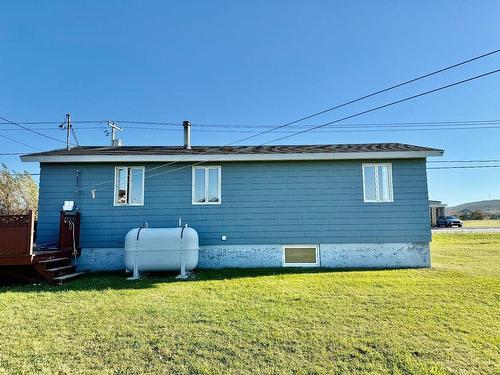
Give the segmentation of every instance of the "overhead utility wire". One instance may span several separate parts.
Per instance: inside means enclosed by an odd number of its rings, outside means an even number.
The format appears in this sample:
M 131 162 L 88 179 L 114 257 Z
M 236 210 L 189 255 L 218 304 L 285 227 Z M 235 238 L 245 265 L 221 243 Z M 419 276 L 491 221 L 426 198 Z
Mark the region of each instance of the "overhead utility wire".
M 494 54 L 500 52 L 500 49 L 495 50 L 467 60 L 446 67 L 420 76 L 369 94 L 356 99 L 354 99 L 313 114 L 261 132 L 237 140 L 228 144 L 210 150 L 202 154 L 212 153 L 224 147 L 233 145 L 274 131 L 294 124 L 319 115 L 348 105 L 372 97 L 381 93 L 386 92 L 434 75 L 474 61 Z M 182 159 L 181 160 L 168 163 L 150 169 L 149 171 L 168 166 L 177 163 L 184 161 Z M 349 116 L 345 119 L 351 118 L 356 116 Z M 480 75 L 477 77 L 468 80 L 480 78 Z M 333 123 L 339 122 L 344 120 L 340 120 Z M 368 113 L 369 112 L 364 112 L 360 114 Z M 456 85 L 463 82 L 453 84 Z M 420 95 L 427 95 L 425 93 Z M 393 105 L 394 104 L 390 104 L 386 106 Z M 327 123 L 329 124 L 323 126 L 326 126 L 332 123 Z
M 370 123 L 354 123 L 342 124 L 342 126 L 354 127 L 375 126 L 395 126 L 418 125 L 442 125 L 465 124 L 471 125 L 475 124 L 479 125 L 484 124 L 500 124 L 500 119 L 494 119 L 492 120 L 473 120 L 451 121 L 434 121 L 402 122 Z M 255 125 L 246 124 L 205 124 L 191 123 L 196 128 L 191 131 L 198 131 L 198 127 L 207 128 L 223 128 L 230 127 L 235 129 L 240 128 L 247 128 L 251 129 L 260 128 L 267 128 L 275 125 L 253 124 Z M 127 129 L 153 129 L 162 130 L 177 131 L 177 129 L 161 129 L 149 127 L 137 126 L 127 126 Z M 79 129 L 102 129 L 102 126 L 85 126 L 83 127 L 79 127 Z M 19 124 L 36 124 L 45 125 L 47 122 L 16 122 Z M 157 125 L 162 123 L 142 121 L 140 125 Z M 86 124 L 100 123 L 103 121 L 97 120 L 93 121 L 85 121 Z M 57 130 L 52 127 L 47 127 L 45 128 L 37 128 L 37 130 Z M 316 124 L 299 124 L 296 126 L 310 127 Z M 178 127 L 182 125 L 181 123 L 171 124 L 172 125 Z M 127 121 L 115 121 L 121 123 L 132 123 Z M 7 125 L 11 123 L 5 122 L 0 122 L 0 124 Z M 17 130 L 13 128 L 3 129 L 1 130 Z M 51 124 L 60 124 L 60 122 L 51 122 Z M 72 123 L 79 123 L 79 121 L 72 121 Z
M 372 112 L 411 100 L 436 92 L 484 77 L 493 74 L 500 72 L 500 68 L 496 70 L 492 71 L 475 76 L 430 90 L 414 95 L 395 101 L 353 114 L 325 124 L 319 125 L 313 128 L 294 133 L 293 134 L 278 138 L 262 144 L 258 146 L 266 145 L 284 139 L 301 134 L 332 124 L 352 118 L 360 116 L 364 114 Z M 191 167 L 211 161 L 215 160 L 219 157 L 217 157 L 185 166 L 147 176 L 144 178 L 148 178 L 176 171 L 185 168 Z
M 70 129 L 73 135 L 77 146 L 80 146 L 78 140 L 76 132 L 73 127 L 73 125 Z
M 11 124 L 19 127 L 23 129 L 33 133 L 52 140 L 66 144 L 65 143 L 65 142 L 61 140 L 56 138 L 39 132 L 10 120 L 0 116 L 0 119 L 7 122 Z
M 428 125 L 468 124 L 493 124 L 500 123 L 500 119 L 494 119 L 490 120 L 472 120 L 450 121 L 428 121 L 406 122 L 363 123 L 356 123 L 342 124 L 343 126 L 356 127 L 373 126 Z M 191 122 L 193 127 L 218 128 L 225 128 L 229 127 L 236 128 L 266 128 L 276 126 L 276 124 L 220 124 L 220 123 L 204 124 Z M 118 123 L 148 125 L 166 125 L 178 127 L 182 125 L 182 122 L 175 123 L 171 123 L 147 121 L 133 121 L 117 120 Z M 41 122 L 31 121 L 29 122 L 17 122 L 18 124 L 33 125 L 60 124 L 60 121 L 47 122 L 49 121 Z M 86 120 L 84 121 L 72 121 L 72 123 L 94 124 L 99 123 L 105 123 L 101 120 Z M 78 129 L 103 129 L 99 126 L 91 126 L 89 127 L 81 127 Z M 135 126 L 133 127 L 127 127 L 127 129 L 133 128 L 140 129 L 148 129 L 147 127 Z M 316 124 L 299 124 L 296 126 L 310 127 Z M 38 130 L 55 130 L 51 127 L 49 128 L 38 128 Z M 11 123 L 5 122 L 0 122 L 0 124 L 6 125 Z M 165 129 L 175 131 L 178 129 Z M 7 131 L 11 129 L 3 129 Z M 194 129 L 191 131 L 195 131 L 198 129 Z
M 24 146 L 40 151 L 44 151 L 41 149 L 23 142 L 17 140 L 4 135 L 1 135 L 0 133 L 0 137 L 2 137 L 3 138 L 19 144 Z
M 500 123 L 495 126 L 467 126 L 467 124 L 457 125 L 454 127 L 438 127 L 434 125 L 430 127 L 426 126 L 422 128 L 418 127 L 390 127 L 368 126 L 363 129 L 348 129 L 348 126 L 340 126 L 333 129 L 328 128 L 317 132 L 320 133 L 354 132 L 383 132 L 404 131 L 449 130 L 471 130 L 492 129 L 496 129 L 500 128 Z M 214 130 L 198 129 L 200 130 L 192 130 L 196 132 L 221 133 L 253 133 L 253 130 Z M 145 128 L 132 128 L 128 127 L 125 129 L 134 130 L 172 131 L 177 133 L 178 129 L 167 129 Z M 282 133 L 288 134 L 295 132 L 292 130 L 280 130 L 273 133 Z
M 391 90 L 398 88 L 423 79 L 466 64 L 489 56 L 500 52 L 500 48 L 492 51 L 434 71 L 414 78 L 403 82 L 371 93 L 358 98 L 354 99 L 312 114 L 293 121 L 286 124 L 280 125 L 274 128 L 275 129 L 288 126 L 302 121 L 334 110 L 363 100 Z M 158 125 L 181 125 L 181 123 L 175 122 L 156 122 L 138 121 L 120 120 L 119 123 L 143 124 Z M 34 121 L 30 122 L 20 122 L 16 124 L 53 124 L 60 123 L 57 121 L 43 121 L 37 122 Z M 102 123 L 107 122 L 104 120 L 82 120 L 78 121 L 73 121 L 73 123 Z M 208 126 L 211 124 L 199 124 L 193 123 L 193 125 L 204 126 Z M 9 123 L 13 123 L 8 120 L 1 117 L 0 118 Z M 227 126 L 225 125 L 219 124 L 216 126 Z
M 343 107 L 369 98 L 415 82 L 432 76 L 457 67 L 486 57 L 500 52 L 500 48 L 496 50 L 492 51 L 470 59 L 437 70 L 400 83 L 374 92 L 363 96 L 323 110 L 287 123 L 262 132 L 255 135 L 244 138 L 240 142 L 283 128 L 294 124 L 326 113 Z
M 409 122 L 371 123 L 356 123 L 346 124 L 344 125 L 353 126 L 378 125 L 417 125 L 428 124 L 443 125 L 461 123 L 473 124 L 478 123 L 496 123 L 500 122 L 500 119 L 495 119 L 491 120 L 473 120 L 451 121 L 425 121 Z M 265 127 L 274 126 L 276 125 L 252 124 L 204 124 L 192 123 L 193 126 L 202 127 L 239 127 L 246 128 Z M 300 124 L 300 126 L 312 126 L 315 124 Z
M 420 125 L 422 127 L 411 126 L 413 127 L 394 125 L 387 126 L 369 125 L 363 128 L 351 129 L 343 124 L 340 124 L 334 128 L 327 128 L 317 132 L 321 133 L 350 132 L 366 132 L 379 131 L 383 132 L 394 131 L 415 131 L 438 130 L 471 130 L 492 129 L 496 129 L 500 128 L 500 123 L 494 124 L 478 124 L 475 126 L 470 126 L 470 124 L 457 124 L 453 126 Z M 194 132 L 219 133 L 252 133 L 255 131 L 249 130 L 219 130 L 193 129 Z M 174 132 L 178 132 L 178 129 L 161 129 L 150 127 L 128 127 L 125 129 L 134 131 L 149 130 L 163 132 L 163 131 Z M 80 128 L 79 131 L 86 131 L 99 129 L 103 128 L 92 127 L 87 128 Z M 289 134 L 294 132 L 294 130 L 287 130 L 277 131 L 274 133 L 282 133 Z M 0 132 L 15 131 L 20 131 L 21 129 L 10 129 L 0 129 Z M 53 131 L 57 131 L 60 129 L 45 128 L 40 130 Z
M 381 93 L 389 91 L 417 81 L 437 74 L 474 61 L 494 54 L 500 52 L 500 48 L 496 50 L 492 51 L 470 59 L 461 62 L 426 74 L 389 87 L 349 101 L 313 114 L 273 128 L 235 141 L 225 145 L 210 150 L 204 154 L 211 153 L 224 147 L 233 145 L 240 142 L 254 138 L 299 122 L 348 105 L 372 97 Z M 149 169 L 149 171 L 164 167 L 187 160 L 187 159 L 181 160 L 168 163 Z M 110 181 L 105 182 L 92 185 L 97 186 L 108 182 Z
M 334 124 L 355 117 L 372 112 L 385 108 L 398 104 L 411 100 L 436 92 L 459 85 L 468 82 L 488 76 L 500 72 L 500 68 L 492 71 L 475 76 L 459 81 L 430 90 L 417 94 L 398 100 L 382 105 L 357 113 L 353 115 L 347 116 L 334 121 L 328 122 L 324 124 L 315 126 L 311 128 L 296 132 L 292 134 L 278 138 L 268 142 L 262 144 L 264 145 L 276 142 L 298 135 L 302 134 Z
M 496 162 L 500 162 L 500 159 L 492 159 L 488 160 L 443 160 L 439 161 L 437 160 L 427 161 L 427 163 L 461 163 L 480 162 L 489 163 Z
M 438 169 L 468 169 L 487 168 L 496 168 L 500 167 L 500 165 L 480 165 L 476 166 L 453 166 L 433 167 L 428 167 L 427 169 L 433 170 Z

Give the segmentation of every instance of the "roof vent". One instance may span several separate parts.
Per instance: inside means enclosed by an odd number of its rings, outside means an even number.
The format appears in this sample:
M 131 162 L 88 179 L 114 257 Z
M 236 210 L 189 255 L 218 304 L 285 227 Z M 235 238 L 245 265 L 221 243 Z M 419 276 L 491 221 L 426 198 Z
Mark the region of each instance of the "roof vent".
M 191 149 L 191 123 L 188 121 L 183 121 L 184 135 L 184 148 L 187 149 Z

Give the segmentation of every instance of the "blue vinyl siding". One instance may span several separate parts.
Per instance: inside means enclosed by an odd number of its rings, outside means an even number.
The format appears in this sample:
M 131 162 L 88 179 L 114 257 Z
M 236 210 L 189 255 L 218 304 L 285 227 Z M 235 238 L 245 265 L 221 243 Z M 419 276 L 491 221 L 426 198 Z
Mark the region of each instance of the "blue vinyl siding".
M 236 162 L 217 163 L 222 166 L 222 205 L 192 205 L 192 172 L 190 167 L 145 179 L 144 206 L 113 206 L 113 190 L 114 168 L 118 165 L 146 165 L 146 176 L 167 170 L 180 168 L 179 164 L 150 172 L 159 163 L 135 164 L 97 163 L 77 164 L 41 164 L 38 243 L 56 241 L 58 237 L 59 213 L 64 200 L 74 200 L 81 213 L 81 247 L 122 247 L 125 235 L 129 230 L 147 221 L 151 227 L 172 227 L 177 225 L 179 217 L 199 232 L 201 245 L 340 243 L 429 242 L 430 236 L 425 159 L 402 159 L 398 160 L 377 160 L 373 162 L 392 162 L 394 203 L 367 203 L 363 202 L 362 161 Z M 96 186 L 96 198 L 92 199 L 91 192 L 92 184 L 107 183 Z M 80 171 L 80 186 L 77 194 L 76 170 Z M 227 241 L 219 240 L 222 235 L 227 235 Z

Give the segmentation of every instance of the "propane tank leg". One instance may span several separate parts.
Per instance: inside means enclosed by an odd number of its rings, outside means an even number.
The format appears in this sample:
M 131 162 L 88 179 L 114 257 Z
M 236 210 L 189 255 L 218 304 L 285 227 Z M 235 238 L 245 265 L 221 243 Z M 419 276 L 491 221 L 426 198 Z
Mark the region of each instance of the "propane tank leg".
M 140 278 L 140 273 L 138 269 L 137 262 L 135 262 L 134 265 L 133 269 L 133 273 L 132 277 L 127 278 L 127 280 L 136 280 Z
M 186 267 L 183 253 L 181 250 L 180 263 L 180 274 L 175 278 L 184 280 L 188 278 L 188 276 L 186 272 Z

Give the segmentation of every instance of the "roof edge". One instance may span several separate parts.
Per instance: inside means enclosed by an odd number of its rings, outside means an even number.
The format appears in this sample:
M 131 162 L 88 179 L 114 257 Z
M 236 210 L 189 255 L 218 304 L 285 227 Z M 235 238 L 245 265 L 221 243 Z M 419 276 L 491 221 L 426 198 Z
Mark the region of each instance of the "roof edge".
M 399 159 L 422 158 L 437 156 L 442 156 L 445 151 L 437 149 L 433 150 L 405 151 L 379 151 L 357 152 L 329 153 L 324 152 L 320 153 L 298 153 L 276 154 L 206 154 L 155 155 L 147 154 L 115 155 L 45 155 L 29 154 L 21 156 L 21 161 L 26 162 L 55 163 L 66 163 L 81 162 L 90 163 L 113 162 L 211 162 L 234 161 L 278 161 L 311 160 L 349 160 L 372 159 Z

